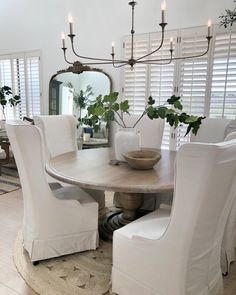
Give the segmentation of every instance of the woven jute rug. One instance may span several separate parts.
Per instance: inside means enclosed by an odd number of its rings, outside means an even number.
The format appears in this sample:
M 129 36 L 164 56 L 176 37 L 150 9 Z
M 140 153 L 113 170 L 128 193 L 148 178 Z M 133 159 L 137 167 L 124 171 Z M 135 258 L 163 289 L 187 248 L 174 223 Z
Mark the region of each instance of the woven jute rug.
M 62 257 L 41 261 L 39 265 L 33 266 L 29 259 L 27 252 L 23 249 L 22 242 L 22 232 L 20 231 L 17 236 L 14 247 L 14 261 L 18 271 L 29 286 L 37 293 L 41 295 L 105 295 L 112 294 L 110 281 L 112 261 L 112 243 L 100 240 L 99 249 L 90 251 L 68 255 Z
M 8 165 L 1 167 L 0 184 L 0 195 L 2 195 L 18 189 L 21 187 L 19 178 L 17 170 L 15 166 Z

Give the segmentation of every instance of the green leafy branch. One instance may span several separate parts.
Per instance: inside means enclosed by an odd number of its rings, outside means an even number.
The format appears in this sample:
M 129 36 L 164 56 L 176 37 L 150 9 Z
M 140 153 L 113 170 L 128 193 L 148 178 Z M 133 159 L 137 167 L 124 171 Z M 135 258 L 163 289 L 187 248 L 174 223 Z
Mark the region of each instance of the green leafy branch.
M 166 119 L 170 126 L 174 126 L 176 129 L 181 123 L 188 126 L 185 136 L 192 130 L 192 134 L 196 134 L 201 124 L 201 122 L 204 117 L 200 117 L 189 115 L 185 112 L 182 111 L 183 107 L 179 97 L 172 95 L 164 104 L 159 106 L 155 106 L 155 100 L 150 96 L 146 107 L 143 113 L 132 127 L 135 127 L 146 114 L 151 120 L 160 118 L 162 119 Z M 90 120 L 91 125 L 89 126 L 94 126 L 95 130 L 99 130 L 100 125 L 102 121 L 106 122 L 107 126 L 108 127 L 112 121 L 116 122 L 119 126 L 125 128 L 127 127 L 124 120 L 123 115 L 125 113 L 129 114 L 129 110 L 130 106 L 128 100 L 125 100 L 121 102 L 118 102 L 118 92 L 114 92 L 108 95 L 102 96 L 101 95 L 97 97 L 95 103 L 91 104 L 87 109 L 88 111 L 87 120 Z
M 19 95 L 14 95 L 13 97 L 12 89 L 8 86 L 2 86 L 4 87 L 0 87 L 0 105 L 1 103 L 4 119 L 5 117 L 5 108 L 7 104 L 8 103 L 9 103 L 11 107 L 15 107 L 17 105 L 21 102 L 21 99 Z M 11 97 L 8 99 L 7 99 L 10 95 Z
M 223 14 L 219 16 L 220 20 L 220 26 L 222 26 L 226 28 L 229 26 L 232 27 L 233 24 L 236 20 L 236 8 L 232 9 L 234 10 L 227 9 L 225 10 L 225 14 Z
M 92 87 L 89 85 L 87 85 L 86 90 L 80 90 L 80 92 L 79 93 L 75 92 L 73 98 L 73 100 L 77 108 L 84 109 L 87 105 L 90 99 L 90 97 L 94 95 L 93 90 L 92 92 Z

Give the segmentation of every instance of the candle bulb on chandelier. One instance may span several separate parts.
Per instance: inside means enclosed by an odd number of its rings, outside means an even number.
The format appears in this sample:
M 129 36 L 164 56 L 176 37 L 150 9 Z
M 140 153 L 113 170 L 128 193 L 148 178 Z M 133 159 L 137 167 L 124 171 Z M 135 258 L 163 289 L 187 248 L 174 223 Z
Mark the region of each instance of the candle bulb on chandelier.
M 62 48 L 65 48 L 65 35 L 63 31 L 61 34 L 62 44 Z
M 69 14 L 68 19 L 69 21 L 70 35 L 73 35 L 73 19 L 71 14 Z
M 170 50 L 173 50 L 173 38 L 171 36 L 170 41 Z
M 112 42 L 112 53 L 114 56 L 115 52 L 115 44 L 116 43 Z
M 162 18 L 160 19 L 162 19 L 162 23 L 165 23 L 165 14 L 166 4 L 165 0 L 164 0 L 161 5 L 161 14 Z
M 212 36 L 211 35 L 211 20 L 209 20 L 208 23 L 208 37 Z

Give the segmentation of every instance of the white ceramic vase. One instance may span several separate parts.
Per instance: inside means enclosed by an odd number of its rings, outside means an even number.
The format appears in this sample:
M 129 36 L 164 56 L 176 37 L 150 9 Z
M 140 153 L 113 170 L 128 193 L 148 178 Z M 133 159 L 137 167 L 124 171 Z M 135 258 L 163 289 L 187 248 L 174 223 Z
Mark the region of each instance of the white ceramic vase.
M 141 139 L 139 131 L 134 128 L 124 128 L 118 130 L 115 135 L 115 154 L 116 160 L 126 162 L 125 158 L 123 156 L 126 152 L 136 150 L 140 150 L 141 144 Z

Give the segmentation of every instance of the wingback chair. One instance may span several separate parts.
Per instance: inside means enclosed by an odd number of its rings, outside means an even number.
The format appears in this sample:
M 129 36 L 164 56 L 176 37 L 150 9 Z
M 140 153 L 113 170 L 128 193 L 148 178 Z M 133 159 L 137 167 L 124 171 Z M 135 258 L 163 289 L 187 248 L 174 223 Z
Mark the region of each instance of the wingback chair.
M 230 269 L 230 263 L 234 261 L 235 261 L 235 257 L 236 237 L 236 192 L 233 204 L 231 208 L 230 213 L 228 217 L 224 232 L 221 251 L 221 267 L 222 271 L 224 274 L 228 274 Z M 225 141 L 228 141 L 236 139 L 236 133 L 235 131 L 231 133 L 230 133 L 226 136 Z
M 69 152 L 78 150 L 77 143 L 76 129 L 77 122 L 74 116 L 70 115 L 46 115 L 44 116 L 34 116 L 35 125 L 41 129 L 44 137 L 46 148 L 47 160 L 58 155 Z M 99 209 L 102 209 L 105 205 L 105 195 L 103 191 L 88 189 L 83 189 L 87 192 L 99 203 Z
M 227 134 L 227 129 L 229 125 L 232 120 L 228 119 L 216 118 L 205 118 L 202 122 L 202 123 L 199 130 L 198 129 L 197 135 L 191 134 L 190 138 L 190 142 L 215 143 L 224 141 L 224 139 Z
M 90 249 L 95 249 L 98 245 L 98 205 L 91 196 L 78 188 L 75 190 L 71 187 L 67 187 L 52 191 L 47 181 L 44 163 L 44 148 L 43 137 L 40 129 L 32 125 L 17 125 L 9 122 L 6 126 L 7 133 L 12 147 L 19 173 L 23 194 L 24 211 L 23 226 L 23 243 L 24 247 L 27 251 L 32 262 Z
M 221 244 L 225 225 L 236 192 L 236 141 L 214 144 L 189 143 L 182 146 L 177 153 L 175 169 L 174 197 L 172 211 L 161 209 L 155 211 L 133 222 L 114 232 L 113 241 L 112 291 L 120 295 L 181 295 L 186 294 L 203 295 L 218 295 L 223 294 L 222 277 L 220 266 L 220 258 Z

